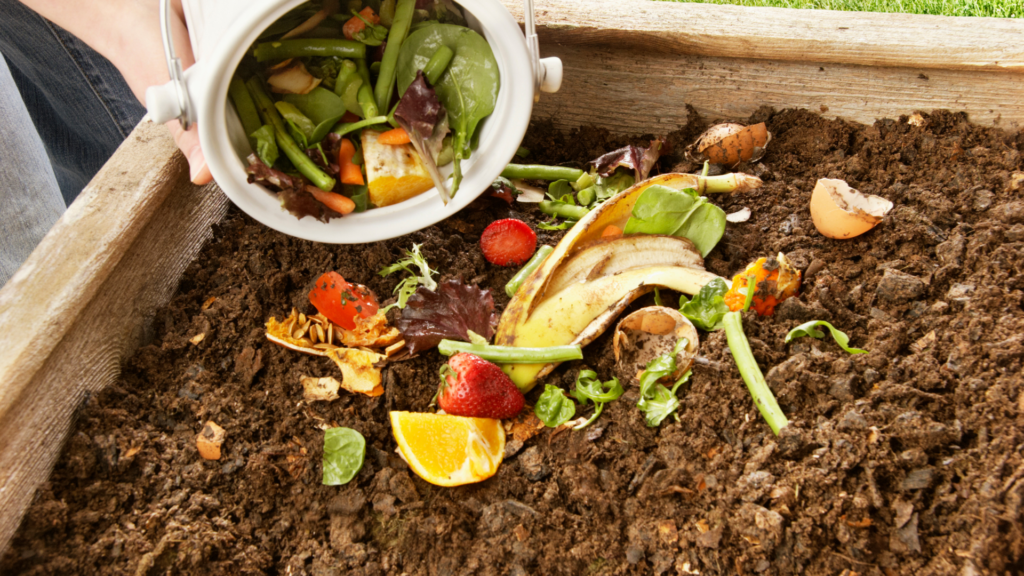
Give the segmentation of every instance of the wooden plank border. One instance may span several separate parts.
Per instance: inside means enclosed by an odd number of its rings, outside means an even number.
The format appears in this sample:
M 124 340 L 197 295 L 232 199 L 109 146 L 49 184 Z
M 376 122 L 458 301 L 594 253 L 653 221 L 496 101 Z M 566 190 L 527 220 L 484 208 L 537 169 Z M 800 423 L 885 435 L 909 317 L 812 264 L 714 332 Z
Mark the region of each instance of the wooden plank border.
M 7 547 L 38 485 L 47 479 L 73 423 L 75 410 L 84 397 L 115 382 L 122 362 L 134 352 L 157 308 L 169 300 L 184 270 L 210 236 L 210 226 L 223 218 L 228 200 L 215 186 L 197 187 L 188 182 L 188 168 L 165 127 L 144 122 L 137 127 L 0 293 L 0 349 L 5 350 L 0 362 L 0 532 L 0 553 Z

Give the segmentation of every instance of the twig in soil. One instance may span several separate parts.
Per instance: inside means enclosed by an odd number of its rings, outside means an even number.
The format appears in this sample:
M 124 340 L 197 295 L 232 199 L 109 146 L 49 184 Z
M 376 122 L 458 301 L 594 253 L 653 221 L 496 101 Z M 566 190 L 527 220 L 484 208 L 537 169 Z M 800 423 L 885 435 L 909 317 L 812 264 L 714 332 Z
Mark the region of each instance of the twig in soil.
M 658 496 L 661 497 L 667 496 L 674 493 L 681 494 L 688 496 L 692 496 L 695 491 L 678 486 L 674 485 L 665 489 L 658 493 Z
M 852 563 L 877 568 L 877 565 L 867 562 L 859 561 L 838 552 L 830 550 L 830 553 Z

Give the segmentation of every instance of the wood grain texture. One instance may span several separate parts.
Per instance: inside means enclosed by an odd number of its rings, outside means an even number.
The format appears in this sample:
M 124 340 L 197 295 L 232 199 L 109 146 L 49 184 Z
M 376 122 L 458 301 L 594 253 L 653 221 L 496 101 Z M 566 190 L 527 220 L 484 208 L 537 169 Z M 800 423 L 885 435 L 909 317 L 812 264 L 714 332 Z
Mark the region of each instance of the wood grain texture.
M 665 134 L 687 123 L 686 105 L 691 105 L 706 119 L 743 120 L 763 105 L 783 108 L 802 108 L 871 125 L 877 119 L 941 108 L 966 112 L 974 123 L 1017 131 L 1024 125 L 1024 98 L 1015 95 L 1024 96 L 1024 74 L 905 68 L 888 68 L 808 62 L 769 61 L 655 54 L 609 48 L 549 45 L 543 49 L 545 56 L 559 56 L 564 62 L 564 80 L 559 93 L 543 94 L 534 108 L 534 118 L 550 118 L 557 127 L 564 130 L 589 123 L 620 134 Z
M 959 70 L 1024 70 L 1024 21 L 1017 19 L 973 18 L 748 7 L 641 0 L 535 0 L 536 16 L 542 56 L 546 54 L 545 42 L 583 46 L 606 46 L 672 54 L 788 61 L 812 60 L 824 63 Z M 519 22 L 523 22 L 521 0 L 501 0 Z
M 188 168 L 164 127 L 146 123 L 139 125 L 0 294 L 0 346 L 7 350 L 0 361 L 0 455 L 0 552 L 7 546 L 38 485 L 47 478 L 73 422 L 73 414 L 85 395 L 109 386 L 118 375 L 121 362 L 135 350 L 157 307 L 168 301 L 183 271 L 210 236 L 210 226 L 224 216 L 228 200 L 215 186 L 195 187 L 187 181 Z
M 758 8 L 634 0 L 538 0 L 537 21 L 541 55 L 561 57 L 565 69 L 561 91 L 542 95 L 534 110 L 534 118 L 549 118 L 562 130 L 589 123 L 619 134 L 665 133 L 686 124 L 688 104 L 708 119 L 743 120 L 764 104 L 778 108 L 803 108 L 868 124 L 878 119 L 943 108 L 967 113 L 974 123 L 1018 131 L 1024 124 L 1024 23 L 1018 20 Z M 522 20 L 521 2 L 502 0 L 517 19 Z

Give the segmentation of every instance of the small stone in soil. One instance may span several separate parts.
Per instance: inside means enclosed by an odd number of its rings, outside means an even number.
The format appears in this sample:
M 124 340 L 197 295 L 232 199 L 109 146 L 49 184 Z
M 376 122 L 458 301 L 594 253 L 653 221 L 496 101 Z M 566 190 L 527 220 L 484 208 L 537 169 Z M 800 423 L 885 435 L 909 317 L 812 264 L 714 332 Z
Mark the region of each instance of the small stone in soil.
M 536 482 L 544 479 L 550 474 L 550 470 L 544 463 L 544 457 L 536 445 L 526 450 L 519 458 L 520 466 L 527 479 Z
M 919 297 L 925 292 L 926 286 L 925 282 L 918 277 L 890 268 L 886 268 L 876 290 L 877 296 L 884 301 L 895 304 L 903 303 Z
M 838 429 L 841 431 L 854 431 L 866 428 L 868 424 L 864 417 L 855 411 L 851 410 L 845 413 L 838 425 Z
M 926 467 L 912 470 L 903 481 L 902 486 L 902 490 L 914 490 L 927 488 L 931 484 L 934 473 L 934 468 L 930 467 Z

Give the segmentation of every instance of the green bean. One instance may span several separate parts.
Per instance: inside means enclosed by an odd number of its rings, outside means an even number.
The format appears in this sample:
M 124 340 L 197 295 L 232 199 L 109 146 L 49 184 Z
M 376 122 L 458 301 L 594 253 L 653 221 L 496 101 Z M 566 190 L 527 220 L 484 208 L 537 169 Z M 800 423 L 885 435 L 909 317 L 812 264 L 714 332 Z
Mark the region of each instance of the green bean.
M 445 45 L 441 45 L 434 53 L 423 69 L 424 76 L 430 85 L 434 86 L 446 70 L 454 55 L 452 49 Z
M 366 119 L 351 123 L 338 123 L 332 131 L 337 135 L 342 136 L 365 127 L 381 124 L 387 121 L 386 116 L 374 116 Z
M 289 58 L 316 56 L 333 56 L 347 58 L 365 58 L 366 52 L 366 46 L 360 42 L 336 39 L 289 39 L 262 43 L 258 44 L 254 52 L 257 62 L 262 62 L 274 60 L 285 60 Z
M 359 89 L 364 83 L 356 64 L 350 60 L 345 60 L 342 64 L 335 86 L 335 93 L 340 96 L 346 109 L 356 115 L 362 115 L 362 110 L 359 104 L 357 96 Z
M 577 194 L 577 199 L 580 205 L 584 206 L 588 206 L 593 203 L 596 199 L 596 188 L 592 186 L 579 191 Z
M 394 89 L 397 71 L 397 62 L 401 46 L 411 26 L 417 0 L 398 0 L 393 23 L 389 33 L 386 46 L 374 92 L 378 110 L 388 110 Z
M 563 179 L 572 182 L 577 181 L 583 174 L 582 170 L 574 168 L 555 166 L 532 165 L 510 164 L 501 173 L 502 176 L 509 179 L 532 179 L 552 181 Z
M 353 60 L 345 59 L 341 63 L 334 90 L 339 97 L 343 95 L 345 89 L 354 79 L 361 78 L 358 72 L 357 64 Z
M 357 100 L 361 108 L 364 118 L 371 118 L 379 115 L 379 110 L 375 102 L 373 93 L 369 85 L 364 83 L 360 87 L 357 93 Z
M 583 356 L 579 345 L 566 345 L 537 348 L 518 347 L 483 344 L 474 344 L 445 339 L 438 344 L 438 350 L 442 355 L 449 356 L 459 352 L 468 352 L 490 361 L 500 363 L 522 363 L 526 364 L 545 363 L 554 363 L 582 359 Z
M 510 298 L 514 296 L 522 284 L 543 262 L 546 258 L 553 250 L 552 246 L 544 245 L 537 249 L 533 256 L 522 269 L 518 271 L 506 285 L 505 289 L 506 293 Z
M 276 109 L 273 101 L 264 89 L 261 79 L 257 76 L 253 76 L 246 85 L 262 117 L 275 128 L 277 144 L 296 168 L 319 188 L 328 191 L 333 190 L 336 180 L 325 173 L 310 159 L 289 134 L 282 118 Z
M 539 203 L 539 207 L 542 212 L 551 216 L 558 217 L 569 220 L 573 220 L 577 221 L 583 218 L 590 210 L 583 206 L 577 206 L 555 201 L 544 200 Z
M 255 104 L 245 85 L 244 81 L 237 76 L 233 76 L 229 84 L 229 95 L 243 127 L 244 132 L 249 138 L 250 143 L 254 150 L 256 147 L 256 140 L 252 135 L 255 131 L 259 130 L 262 126 Z

